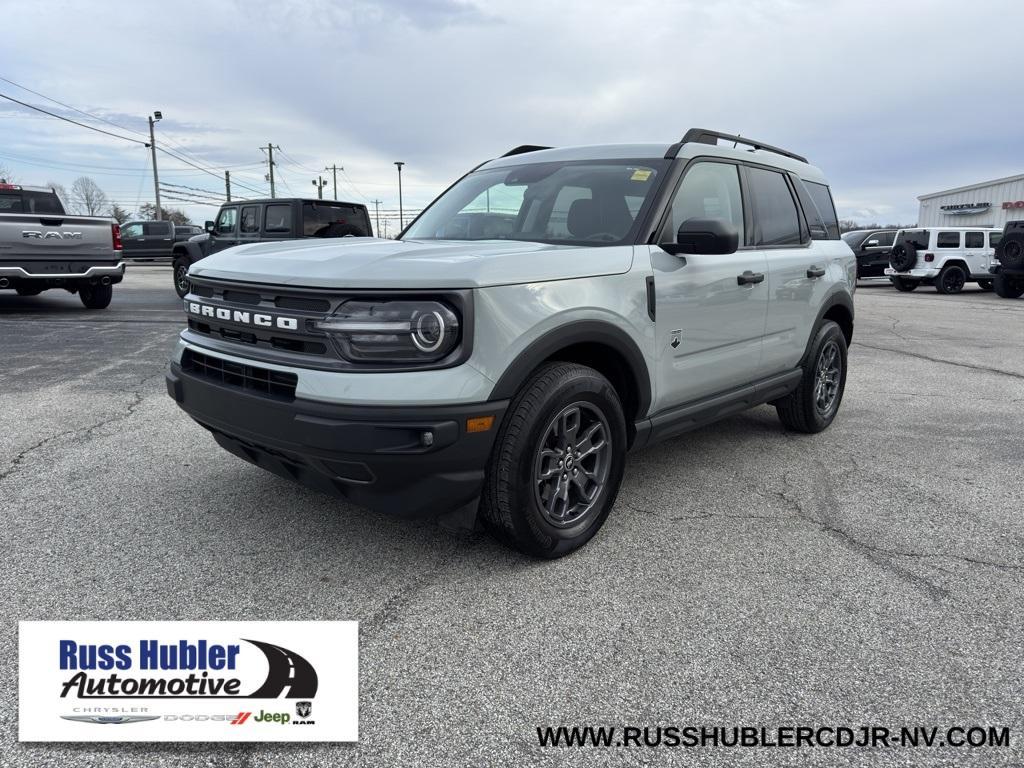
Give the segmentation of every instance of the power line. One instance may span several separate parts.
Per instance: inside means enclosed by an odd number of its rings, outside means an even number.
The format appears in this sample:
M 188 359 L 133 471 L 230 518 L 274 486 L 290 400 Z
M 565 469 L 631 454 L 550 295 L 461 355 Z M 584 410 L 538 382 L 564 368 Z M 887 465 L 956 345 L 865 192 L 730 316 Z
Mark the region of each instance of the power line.
M 0 80 L 8 83 L 28 92 L 83 115 L 141 136 L 146 136 L 143 132 L 132 129 L 101 117 L 77 108 L 15 82 L 4 77 L 0 76 Z
M 0 93 L 0 97 L 58 119 L 113 137 L 141 145 L 146 146 L 147 142 L 120 135 L 92 126 L 71 119 L 19 100 L 2 93 Z

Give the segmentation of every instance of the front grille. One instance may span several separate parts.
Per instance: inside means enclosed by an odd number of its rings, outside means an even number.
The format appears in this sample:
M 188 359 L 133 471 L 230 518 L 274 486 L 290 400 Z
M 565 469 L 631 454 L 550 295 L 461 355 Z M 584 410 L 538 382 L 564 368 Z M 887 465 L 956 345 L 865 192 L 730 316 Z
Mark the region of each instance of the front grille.
M 285 400 L 294 400 L 297 383 L 297 374 L 286 373 L 251 365 L 233 362 L 187 349 L 184 353 L 181 361 L 182 369 L 215 382 Z

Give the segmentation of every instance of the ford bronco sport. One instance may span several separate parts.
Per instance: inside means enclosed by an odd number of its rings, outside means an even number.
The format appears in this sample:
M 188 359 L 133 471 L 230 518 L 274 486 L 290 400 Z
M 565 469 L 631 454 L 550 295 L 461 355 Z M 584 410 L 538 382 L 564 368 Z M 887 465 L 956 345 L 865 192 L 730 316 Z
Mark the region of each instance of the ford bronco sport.
M 271 472 L 383 512 L 410 516 L 442 513 L 448 524 L 481 523 L 501 540 L 535 556 L 558 557 L 583 545 L 598 531 L 613 508 L 627 453 L 761 403 L 772 403 L 786 428 L 812 434 L 830 426 L 843 398 L 854 315 L 855 257 L 841 237 L 829 188 L 823 174 L 798 155 L 752 140 L 694 128 L 677 143 L 563 148 L 519 147 L 463 176 L 407 227 L 398 240 L 344 239 L 253 244 L 218 253 L 190 267 L 187 320 L 166 376 L 169 394 L 228 451 Z M 719 138 L 748 148 L 718 146 Z

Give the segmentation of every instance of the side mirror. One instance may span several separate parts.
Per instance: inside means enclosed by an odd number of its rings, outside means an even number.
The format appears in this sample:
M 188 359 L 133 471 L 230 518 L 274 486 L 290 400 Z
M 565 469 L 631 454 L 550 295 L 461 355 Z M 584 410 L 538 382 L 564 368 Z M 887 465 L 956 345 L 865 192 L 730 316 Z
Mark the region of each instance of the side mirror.
M 206 220 L 204 226 L 204 228 L 207 233 L 213 233 L 215 226 L 215 221 Z
M 678 229 L 676 243 L 660 246 L 672 255 L 689 254 L 724 255 L 736 252 L 739 238 L 738 230 L 732 223 L 721 219 L 691 218 L 683 222 Z

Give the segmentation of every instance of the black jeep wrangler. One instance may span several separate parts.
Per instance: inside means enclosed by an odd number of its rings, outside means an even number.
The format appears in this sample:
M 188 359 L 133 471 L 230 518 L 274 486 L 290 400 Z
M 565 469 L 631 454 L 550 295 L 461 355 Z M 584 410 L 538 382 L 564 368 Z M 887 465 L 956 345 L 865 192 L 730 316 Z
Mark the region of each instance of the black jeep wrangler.
M 373 237 L 367 206 L 361 204 L 328 200 L 293 198 L 274 198 L 230 202 L 221 207 L 215 220 L 205 222 L 206 233 L 175 244 L 173 250 L 173 270 L 175 290 L 182 299 L 189 291 L 188 270 L 192 264 L 213 253 L 233 246 L 251 243 L 313 237 Z
M 1017 298 L 1024 294 L 1024 220 L 1007 222 L 1004 228 L 1002 239 L 995 250 L 995 255 L 999 263 L 994 265 L 989 269 L 994 275 L 994 290 L 1002 298 Z

